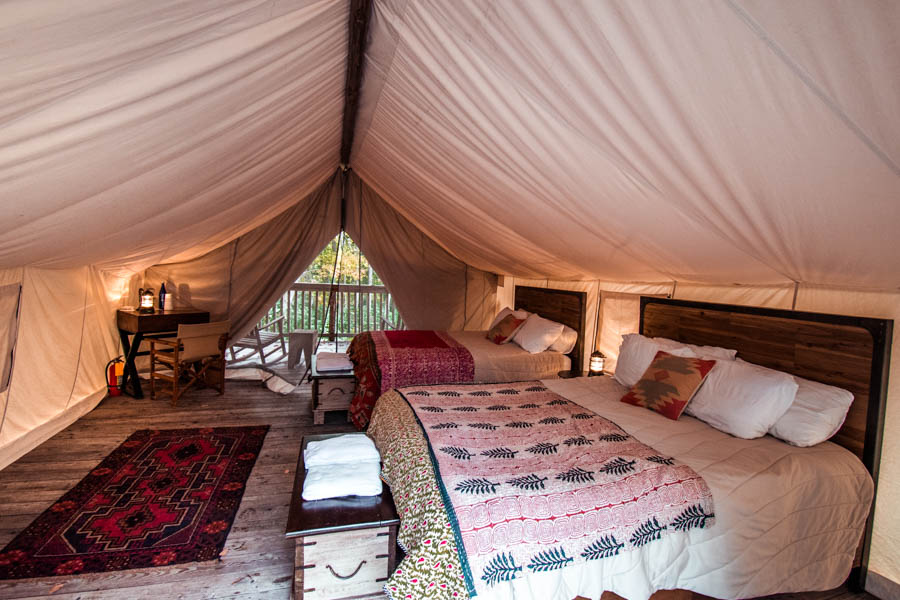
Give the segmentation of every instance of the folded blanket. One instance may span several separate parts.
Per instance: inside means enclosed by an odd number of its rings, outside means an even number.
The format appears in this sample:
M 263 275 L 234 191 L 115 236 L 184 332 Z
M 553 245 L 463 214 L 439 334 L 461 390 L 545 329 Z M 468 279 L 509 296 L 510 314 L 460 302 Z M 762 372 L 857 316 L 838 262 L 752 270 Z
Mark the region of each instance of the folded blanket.
M 302 498 L 307 501 L 346 496 L 372 496 L 379 495 L 382 490 L 382 483 L 380 477 L 380 465 L 375 462 L 359 463 L 312 467 L 307 470 L 302 492 Z
M 354 367 L 349 356 L 345 353 L 320 352 L 316 354 L 316 369 L 321 372 L 326 371 L 345 371 L 350 370 Z
M 320 441 L 310 441 L 304 452 L 304 464 L 307 469 L 324 466 L 363 463 L 380 463 L 380 455 L 371 439 L 364 434 L 356 433 L 338 436 Z

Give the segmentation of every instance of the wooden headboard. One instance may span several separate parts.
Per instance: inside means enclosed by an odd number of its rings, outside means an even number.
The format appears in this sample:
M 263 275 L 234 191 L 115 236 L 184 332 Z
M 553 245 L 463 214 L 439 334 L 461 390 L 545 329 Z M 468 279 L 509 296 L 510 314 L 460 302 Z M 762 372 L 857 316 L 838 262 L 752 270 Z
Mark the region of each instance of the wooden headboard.
M 535 313 L 544 318 L 569 326 L 578 332 L 578 338 L 574 349 L 567 355 L 571 358 L 573 371 L 582 369 L 585 346 L 586 315 L 587 309 L 585 292 L 523 286 L 515 286 L 515 309 L 522 309 Z
M 649 337 L 664 337 L 691 344 L 719 346 L 738 350 L 738 357 L 750 362 L 849 390 L 855 397 L 843 426 L 831 440 L 855 453 L 872 475 L 877 487 L 890 359 L 893 320 L 889 320 L 647 297 L 641 297 L 640 333 Z M 870 516 L 862 547 L 860 579 L 865 578 L 872 521 Z

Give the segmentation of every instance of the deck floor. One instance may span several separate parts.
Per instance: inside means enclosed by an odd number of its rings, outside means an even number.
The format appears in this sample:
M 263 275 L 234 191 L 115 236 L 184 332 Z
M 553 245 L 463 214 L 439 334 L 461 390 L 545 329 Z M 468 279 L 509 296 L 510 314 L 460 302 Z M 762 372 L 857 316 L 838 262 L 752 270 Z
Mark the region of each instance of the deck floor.
M 268 360 L 264 367 L 261 362 L 259 353 L 250 349 L 242 348 L 236 352 L 234 360 L 232 360 L 230 350 L 227 354 L 226 369 L 232 369 L 257 368 L 265 370 L 280 377 L 286 381 L 294 385 L 300 384 L 303 377 L 308 374 L 306 362 L 302 360 L 292 368 L 287 367 L 288 358 L 287 354 L 274 353 Z M 346 352 L 350 340 L 341 340 L 336 342 L 321 341 L 317 350 L 319 352 Z
M 146 428 L 166 428 L 268 424 L 272 426 L 247 485 L 247 489 L 225 548 L 225 557 L 217 562 L 187 564 L 89 575 L 0 582 L 0 599 L 49 598 L 56 600 L 167 600 L 171 599 L 200 600 L 235 598 L 288 600 L 293 567 L 293 544 L 283 538 L 295 467 L 303 434 L 351 431 L 342 413 L 330 413 L 323 426 L 312 426 L 310 385 L 303 385 L 290 395 L 280 396 L 253 382 L 229 382 L 225 395 L 221 397 L 209 390 L 190 393 L 174 410 L 167 401 L 137 400 L 125 396 L 105 399 L 95 410 L 0 472 L 0 547 L 5 546 L 12 538 L 82 478 L 135 430 Z M 829 592 L 778 596 L 784 600 L 875 600 L 866 593 L 854 594 L 843 588 Z

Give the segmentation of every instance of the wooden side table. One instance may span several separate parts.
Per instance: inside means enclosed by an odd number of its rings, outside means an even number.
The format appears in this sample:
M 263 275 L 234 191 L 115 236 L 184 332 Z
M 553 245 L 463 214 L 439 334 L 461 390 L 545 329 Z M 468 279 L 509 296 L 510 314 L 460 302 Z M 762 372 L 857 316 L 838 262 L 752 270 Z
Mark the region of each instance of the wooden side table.
M 292 596 L 295 600 L 318 599 L 337 600 L 351 598 L 383 597 L 383 584 L 396 567 L 399 518 L 389 489 L 383 482 L 381 496 L 364 497 L 352 496 L 311 501 L 303 501 L 301 495 L 306 473 L 303 452 L 310 441 L 321 440 L 341 434 L 304 436 L 298 461 L 285 536 L 295 540 L 295 560 Z
M 139 352 L 140 345 L 145 336 L 157 337 L 177 331 L 179 324 L 189 324 L 208 323 L 210 319 L 210 312 L 189 308 L 157 310 L 153 313 L 141 313 L 136 310 L 117 310 L 117 322 L 125 360 L 125 368 L 122 385 L 124 392 L 127 381 L 131 380 L 134 399 L 144 398 L 140 381 L 134 361 L 137 356 L 150 354 L 147 352 Z M 133 339 L 129 340 L 129 335 L 134 335 Z
M 331 411 L 348 411 L 356 388 L 356 380 L 352 369 L 344 371 L 317 371 L 316 356 L 312 357 L 312 368 L 310 376 L 312 380 L 312 404 L 314 420 L 314 424 L 324 424 L 325 413 Z M 349 412 L 346 420 L 350 421 Z
M 588 371 L 574 370 L 565 370 L 557 372 L 557 376 L 564 379 L 588 376 Z
M 564 379 L 580 377 L 597 376 L 603 376 L 607 374 L 605 372 L 593 374 L 589 371 L 573 370 L 564 370 L 558 372 L 557 376 Z

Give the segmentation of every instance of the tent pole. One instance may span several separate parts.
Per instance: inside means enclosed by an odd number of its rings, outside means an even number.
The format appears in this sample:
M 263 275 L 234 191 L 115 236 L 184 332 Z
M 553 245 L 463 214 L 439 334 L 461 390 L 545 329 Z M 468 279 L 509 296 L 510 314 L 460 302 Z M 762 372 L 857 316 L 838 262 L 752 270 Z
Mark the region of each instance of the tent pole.
M 352 148 L 362 80 L 367 32 L 372 10 L 372 0 L 350 0 L 347 70 L 345 84 L 345 97 L 340 155 L 340 164 L 346 167 L 350 164 L 350 156 Z

